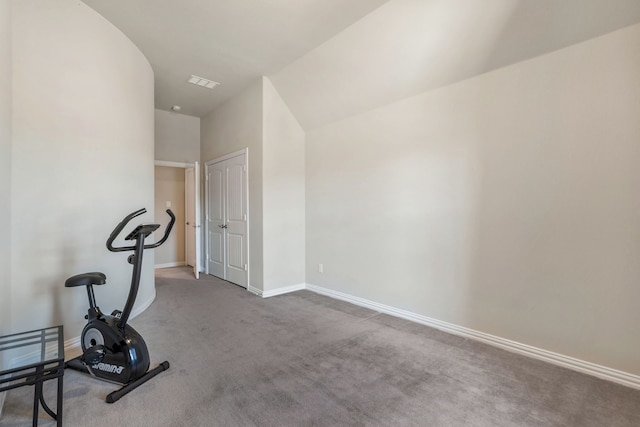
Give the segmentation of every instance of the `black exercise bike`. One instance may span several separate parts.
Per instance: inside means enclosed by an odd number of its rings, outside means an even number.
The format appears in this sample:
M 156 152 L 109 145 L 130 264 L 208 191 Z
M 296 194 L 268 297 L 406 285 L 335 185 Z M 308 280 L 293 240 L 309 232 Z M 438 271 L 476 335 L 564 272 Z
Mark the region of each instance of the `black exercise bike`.
M 145 239 L 161 226 L 157 224 L 140 224 L 124 238 L 128 241 L 135 241 L 135 245 L 118 247 L 113 246 L 114 241 L 132 219 L 147 212 L 144 208 L 126 216 L 111 233 L 106 244 L 109 251 L 113 252 L 134 251 L 127 259 L 133 266 L 131 285 L 124 309 L 114 311 L 109 315 L 104 315 L 96 304 L 93 285 L 105 285 L 107 276 L 99 272 L 92 272 L 76 275 L 66 280 L 65 287 L 86 286 L 89 303 L 88 313 L 85 317 L 88 321 L 81 334 L 81 345 L 83 354 L 67 362 L 65 367 L 88 373 L 97 378 L 124 385 L 119 389 L 109 394 L 106 398 L 107 403 L 112 403 L 165 370 L 169 369 L 169 363 L 165 361 L 155 368 L 149 371 L 150 359 L 144 338 L 127 323 L 137 296 L 141 276 L 143 253 L 145 249 L 157 248 L 167 240 L 175 222 L 175 216 L 169 208 L 166 212 L 171 218 L 160 241 L 145 245 Z

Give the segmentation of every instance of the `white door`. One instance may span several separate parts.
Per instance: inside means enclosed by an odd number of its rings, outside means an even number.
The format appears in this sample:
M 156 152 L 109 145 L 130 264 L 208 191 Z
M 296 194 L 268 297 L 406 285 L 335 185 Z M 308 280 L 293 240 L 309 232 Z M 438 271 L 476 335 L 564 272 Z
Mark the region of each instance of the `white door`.
M 185 230 L 185 245 L 187 264 L 193 268 L 195 278 L 198 279 L 200 270 L 200 247 L 201 243 L 200 228 L 199 169 L 199 163 L 195 162 L 194 167 L 189 167 L 185 169 L 185 215 L 186 219 Z
M 207 273 L 225 279 L 225 235 L 224 231 L 225 217 L 225 192 L 223 188 L 225 184 L 224 175 L 225 175 L 223 161 L 212 165 L 207 164 L 206 184 L 207 188 L 206 196 L 207 200 L 206 216 L 207 226 L 207 258 Z
M 206 183 L 207 187 L 207 272 L 223 279 L 244 287 L 248 286 L 248 233 L 247 162 L 247 156 L 245 151 L 240 153 L 207 163 Z

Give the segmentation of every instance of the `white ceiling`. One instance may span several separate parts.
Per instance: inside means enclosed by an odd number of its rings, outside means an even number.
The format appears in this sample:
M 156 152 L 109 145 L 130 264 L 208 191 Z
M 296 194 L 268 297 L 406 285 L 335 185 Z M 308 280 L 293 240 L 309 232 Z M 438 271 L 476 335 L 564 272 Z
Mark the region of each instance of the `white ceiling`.
M 391 0 L 338 35 L 270 77 L 274 85 L 302 126 L 307 130 L 414 95 L 448 85 L 501 67 L 531 58 L 640 22 L 640 0 Z
M 386 1 L 383 0 L 82 0 L 89 6 L 109 20 L 136 44 L 152 65 L 155 77 L 156 108 L 169 111 L 172 105 L 181 105 L 183 114 L 201 117 L 248 85 L 254 79 L 277 71 L 333 36 Z M 192 74 L 222 83 L 216 89 L 208 90 L 185 83 Z
M 156 109 L 169 110 L 172 105 L 181 105 L 183 114 L 201 117 L 263 75 L 268 76 L 303 127 L 309 129 L 416 94 L 552 51 L 640 22 L 640 0 L 248 0 L 83 0 L 124 32 L 149 59 L 155 73 Z M 191 73 L 222 83 L 212 91 L 185 83 Z

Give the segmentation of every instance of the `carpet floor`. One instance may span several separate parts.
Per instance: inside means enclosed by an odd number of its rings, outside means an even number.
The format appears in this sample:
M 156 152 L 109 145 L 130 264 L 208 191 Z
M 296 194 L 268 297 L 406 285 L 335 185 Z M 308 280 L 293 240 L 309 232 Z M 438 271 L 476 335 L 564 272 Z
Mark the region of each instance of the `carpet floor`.
M 156 279 L 157 297 L 152 306 L 130 323 L 146 338 L 153 365 L 168 359 L 172 368 L 111 405 L 103 399 L 117 387 L 69 370 L 64 375 L 64 426 L 72 426 L 359 426 L 640 426 L 640 391 L 515 354 L 304 290 L 263 300 L 241 288 L 209 276 L 191 280 L 186 268 L 161 269 Z M 0 426 L 31 426 L 31 387 L 8 392 Z M 47 401 L 54 402 L 55 380 L 45 385 Z M 55 423 L 42 411 L 39 425 L 52 427 Z

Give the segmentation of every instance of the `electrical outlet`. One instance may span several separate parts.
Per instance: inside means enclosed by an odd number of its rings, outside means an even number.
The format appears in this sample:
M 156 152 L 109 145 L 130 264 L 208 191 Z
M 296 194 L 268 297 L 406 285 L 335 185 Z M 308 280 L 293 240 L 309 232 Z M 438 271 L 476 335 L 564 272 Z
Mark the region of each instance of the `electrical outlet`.
M 318 263 L 318 271 L 319 273 L 323 273 L 324 267 L 322 266 L 324 265 L 320 263 L 319 265 Z

